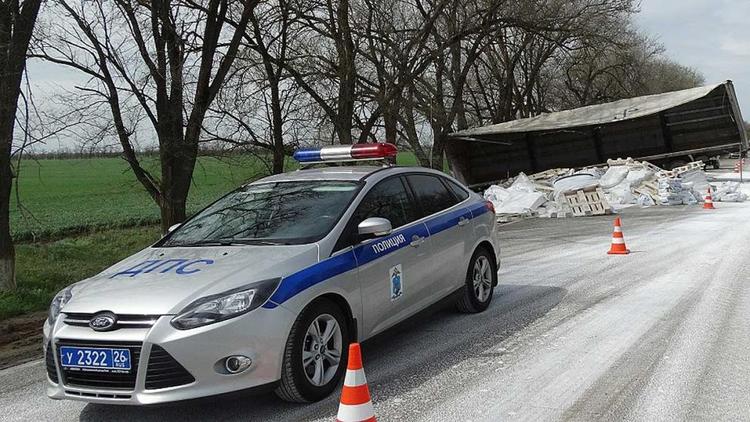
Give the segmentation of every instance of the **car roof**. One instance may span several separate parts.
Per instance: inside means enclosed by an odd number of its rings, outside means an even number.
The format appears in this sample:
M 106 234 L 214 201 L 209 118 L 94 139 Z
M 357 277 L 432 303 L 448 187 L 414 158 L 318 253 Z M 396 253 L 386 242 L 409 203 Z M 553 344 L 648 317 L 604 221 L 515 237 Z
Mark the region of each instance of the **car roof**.
M 268 176 L 253 183 L 260 183 L 290 181 L 319 180 L 334 180 L 357 181 L 361 180 L 365 177 L 379 170 L 385 169 L 388 167 L 368 166 L 343 166 L 339 167 L 327 167 L 306 169 Z
M 422 167 L 406 166 L 333 166 L 331 167 L 324 167 L 298 170 L 270 176 L 252 182 L 252 184 L 275 182 L 301 181 L 324 180 L 355 181 L 360 181 L 374 173 L 379 173 L 375 181 L 394 173 L 412 172 L 431 173 L 445 176 L 445 174 L 435 170 Z

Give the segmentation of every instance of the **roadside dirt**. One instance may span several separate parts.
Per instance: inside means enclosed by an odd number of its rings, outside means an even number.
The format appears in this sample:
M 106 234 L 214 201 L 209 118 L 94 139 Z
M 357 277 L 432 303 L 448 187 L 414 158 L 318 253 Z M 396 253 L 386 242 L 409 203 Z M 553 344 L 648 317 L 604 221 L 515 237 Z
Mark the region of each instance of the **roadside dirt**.
M 0 369 L 2 369 L 29 361 L 41 358 L 43 356 L 42 349 L 42 328 L 44 321 L 47 316 L 47 312 L 36 312 L 29 314 L 15 317 L 0 321 Z

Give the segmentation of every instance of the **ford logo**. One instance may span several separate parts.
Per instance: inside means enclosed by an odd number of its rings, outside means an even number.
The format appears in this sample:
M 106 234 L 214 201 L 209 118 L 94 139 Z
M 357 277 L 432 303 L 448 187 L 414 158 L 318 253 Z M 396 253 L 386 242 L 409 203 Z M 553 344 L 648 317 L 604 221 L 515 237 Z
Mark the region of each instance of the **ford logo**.
M 103 312 L 95 315 L 90 319 L 89 324 L 90 328 L 96 331 L 109 331 L 115 328 L 117 321 L 116 315 L 110 312 Z

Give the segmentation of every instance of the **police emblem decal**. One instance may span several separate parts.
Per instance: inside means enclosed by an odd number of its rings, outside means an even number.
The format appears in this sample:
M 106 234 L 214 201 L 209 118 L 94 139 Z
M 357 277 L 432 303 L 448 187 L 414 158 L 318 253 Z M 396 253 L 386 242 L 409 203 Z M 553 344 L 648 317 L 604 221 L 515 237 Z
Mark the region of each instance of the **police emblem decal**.
M 400 263 L 389 270 L 390 292 L 391 301 L 395 301 L 401 297 L 403 293 L 403 278 L 402 267 Z

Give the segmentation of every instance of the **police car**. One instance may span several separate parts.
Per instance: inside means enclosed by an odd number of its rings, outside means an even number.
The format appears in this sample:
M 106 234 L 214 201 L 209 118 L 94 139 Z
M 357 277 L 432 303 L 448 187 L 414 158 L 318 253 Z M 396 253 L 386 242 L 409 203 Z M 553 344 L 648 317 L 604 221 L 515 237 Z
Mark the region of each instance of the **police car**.
M 312 168 L 271 176 L 238 188 L 172 230 L 162 240 L 93 277 L 66 288 L 54 297 L 44 329 L 49 398 L 117 404 L 150 404 L 195 398 L 248 389 L 273 390 L 284 400 L 300 402 L 318 401 L 335 390 L 346 368 L 348 343 L 368 339 L 436 302 L 453 294 L 458 310 L 474 314 L 488 308 L 497 282 L 499 247 L 492 204 L 443 173 L 425 168 L 385 166 L 340 166 Z M 294 158 L 303 163 L 394 158 L 397 150 L 390 144 L 364 144 L 297 151 Z

